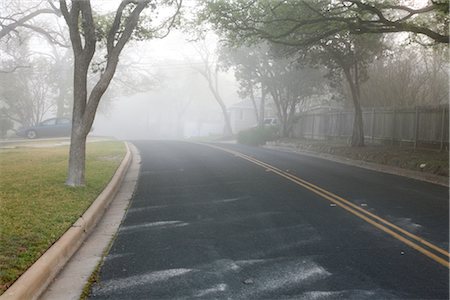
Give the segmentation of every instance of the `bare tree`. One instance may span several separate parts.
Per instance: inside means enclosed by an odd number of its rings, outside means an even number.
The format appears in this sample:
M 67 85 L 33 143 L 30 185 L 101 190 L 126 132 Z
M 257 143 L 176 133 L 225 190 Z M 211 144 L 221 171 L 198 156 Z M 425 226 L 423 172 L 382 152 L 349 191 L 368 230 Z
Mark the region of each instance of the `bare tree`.
M 31 61 L 26 60 L 30 67 L 29 69 L 19 69 L 17 72 L 0 74 L 0 79 L 3 83 L 0 88 L 0 95 L 1 117 L 15 122 L 23 126 L 30 126 L 37 125 L 55 106 L 55 102 L 52 96 L 49 74 L 52 66 L 47 59 L 43 57 L 39 57 Z
M 216 101 L 219 105 L 221 109 L 223 116 L 225 124 L 224 129 L 224 136 L 228 137 L 233 135 L 230 119 L 225 102 L 224 102 L 219 91 L 219 67 L 217 59 L 213 59 L 213 58 L 205 42 L 202 43 L 198 43 L 196 47 L 197 52 L 200 56 L 201 60 L 201 66 L 192 66 L 195 70 L 205 78 L 208 84 L 208 86 Z
M 267 87 L 264 82 L 268 74 L 270 67 L 268 64 L 269 59 L 268 54 L 268 49 L 267 45 L 261 43 L 252 47 L 242 47 L 232 48 L 224 45 L 221 49 L 220 54 L 220 60 L 223 68 L 227 70 L 233 69 L 236 79 L 240 84 L 238 93 L 241 98 L 249 98 L 251 101 L 255 112 L 255 116 L 259 127 L 263 127 L 265 112 L 265 102 L 267 94 L 268 94 Z M 257 95 L 259 90 L 259 98 Z
M 449 74 L 448 73 L 448 62 L 442 52 L 448 48 L 440 49 L 429 49 L 422 47 L 418 49 L 409 49 L 404 47 L 391 50 L 391 55 L 381 58 L 377 60 L 369 66 L 370 77 L 367 81 L 361 85 L 362 104 L 369 107 L 383 106 L 388 107 L 410 107 L 418 105 L 439 105 L 448 103 L 449 92 L 448 87 Z
M 0 39 L 13 35 L 17 35 L 19 33 L 19 29 L 26 29 L 31 30 L 43 36 L 51 42 L 67 48 L 67 45 L 60 40 L 61 36 L 59 32 L 54 30 L 37 25 L 32 22 L 36 17 L 43 15 L 50 15 L 61 16 L 59 9 L 55 6 L 51 0 L 43 1 L 37 1 L 35 5 L 26 7 L 22 2 L 16 0 L 14 1 L 6 1 L 1 5 L 0 22 Z
M 80 1 L 72 0 L 70 8 L 65 0 L 60 0 L 60 9 L 69 28 L 71 42 L 74 54 L 74 94 L 71 141 L 67 185 L 72 186 L 81 186 L 85 184 L 85 164 L 86 138 L 92 126 L 100 100 L 107 89 L 115 73 L 121 52 L 126 44 L 130 39 L 138 24 L 141 13 L 145 8 L 149 7 L 156 9 L 158 5 L 148 0 L 122 0 L 117 8 L 112 23 L 106 33 L 106 66 L 101 71 L 101 75 L 89 94 L 87 85 L 89 68 L 96 51 L 97 39 L 96 24 L 94 20 L 90 1 Z M 181 1 L 168 1 L 167 4 L 174 4 L 176 8 L 175 12 L 159 29 L 163 28 L 167 29 L 166 35 L 176 22 L 181 6 Z M 147 31 L 149 37 L 156 37 L 156 28 L 153 32 Z

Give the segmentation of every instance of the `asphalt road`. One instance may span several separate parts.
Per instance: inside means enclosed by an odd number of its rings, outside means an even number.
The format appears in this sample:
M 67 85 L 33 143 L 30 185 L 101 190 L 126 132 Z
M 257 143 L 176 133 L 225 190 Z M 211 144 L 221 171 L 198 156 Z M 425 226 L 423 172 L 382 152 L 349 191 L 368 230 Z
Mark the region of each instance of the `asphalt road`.
M 448 245 L 449 239 L 449 216 L 448 189 L 440 186 L 292 153 L 229 144 L 215 145 L 229 150 L 224 151 L 210 146 L 182 142 L 162 141 L 134 142 L 141 152 L 142 163 L 139 181 L 128 212 L 101 270 L 99 280 L 90 291 L 92 299 L 296 299 L 449 299 Z

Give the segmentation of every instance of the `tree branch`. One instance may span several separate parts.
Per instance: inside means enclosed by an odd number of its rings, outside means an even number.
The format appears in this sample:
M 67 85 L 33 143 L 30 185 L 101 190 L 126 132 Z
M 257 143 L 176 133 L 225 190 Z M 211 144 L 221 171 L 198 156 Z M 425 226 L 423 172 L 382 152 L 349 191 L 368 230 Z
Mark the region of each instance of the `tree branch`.
M 50 34 L 55 32 L 50 32 L 40 27 L 32 25 L 26 24 L 24 24 L 21 26 L 32 30 L 40 34 L 46 38 L 50 43 L 55 44 L 61 47 L 65 48 L 69 48 L 71 46 L 60 42 L 54 37 Z
M 8 73 L 12 73 L 16 71 L 17 69 L 22 68 L 31 68 L 31 66 L 30 66 L 16 65 L 18 66 L 14 66 L 12 69 L 8 70 L 0 70 L 0 73 L 4 73 L 2 74 Z
M 18 27 L 20 27 L 24 25 L 24 23 L 34 18 L 39 15 L 44 14 L 53 14 L 58 15 L 58 13 L 53 9 L 39 9 L 29 14 L 18 20 L 17 20 L 10 24 L 3 27 L 0 31 L 0 39 L 7 35 Z

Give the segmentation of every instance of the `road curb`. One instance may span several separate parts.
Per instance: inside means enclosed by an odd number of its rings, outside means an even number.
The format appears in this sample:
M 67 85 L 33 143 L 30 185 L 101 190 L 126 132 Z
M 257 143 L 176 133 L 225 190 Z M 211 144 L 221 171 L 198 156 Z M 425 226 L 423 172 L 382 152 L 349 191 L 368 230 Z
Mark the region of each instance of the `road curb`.
M 299 154 L 327 160 L 352 166 L 385 173 L 393 175 L 401 176 L 416 180 L 422 181 L 439 185 L 449 187 L 449 179 L 442 176 L 405 169 L 398 167 L 379 164 L 370 162 L 351 159 L 330 154 L 311 151 L 309 150 L 299 149 L 285 145 L 265 145 L 263 148 L 276 150 Z
M 6 290 L 4 294 L 0 296 L 0 300 L 33 299 L 37 299 L 46 289 L 55 277 L 78 249 L 86 238 L 94 228 L 103 215 L 119 189 L 122 182 L 132 161 L 132 154 L 127 143 L 125 143 L 127 151 L 124 158 L 107 186 L 80 218 L 23 274 L 19 277 L 11 287 Z

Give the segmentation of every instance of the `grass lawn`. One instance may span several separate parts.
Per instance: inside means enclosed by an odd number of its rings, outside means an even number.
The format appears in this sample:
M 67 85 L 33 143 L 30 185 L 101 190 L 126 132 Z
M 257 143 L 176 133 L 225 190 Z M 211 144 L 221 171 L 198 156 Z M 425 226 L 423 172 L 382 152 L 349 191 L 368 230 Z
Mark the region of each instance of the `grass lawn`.
M 101 192 L 110 180 L 125 154 L 125 147 L 122 142 L 114 141 L 88 143 L 87 148 L 86 179 L 86 187 L 78 188 L 71 188 L 64 185 L 67 171 L 68 146 L 63 146 L 47 148 L 0 149 L 0 295 L 58 239 L 83 213 Z
M 324 141 L 310 140 L 282 139 L 279 143 L 286 143 L 291 145 L 297 149 L 329 154 L 341 157 L 392 166 L 399 167 L 405 169 L 413 170 L 448 177 L 449 175 L 449 155 L 448 151 L 444 151 L 440 152 L 436 150 L 418 149 L 415 151 L 410 147 L 404 147 L 385 145 L 368 145 L 364 147 L 350 147 L 345 143 L 337 141 Z M 422 170 L 420 167 L 421 163 L 426 165 Z

